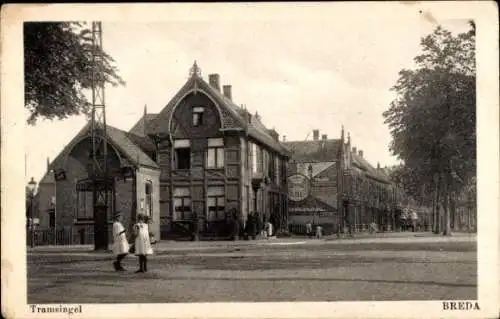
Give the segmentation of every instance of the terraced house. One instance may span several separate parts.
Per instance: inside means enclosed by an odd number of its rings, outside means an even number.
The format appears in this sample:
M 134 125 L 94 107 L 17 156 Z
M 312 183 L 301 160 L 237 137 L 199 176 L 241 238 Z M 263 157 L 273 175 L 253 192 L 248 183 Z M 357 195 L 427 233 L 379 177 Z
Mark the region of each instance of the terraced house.
M 366 231 L 371 223 L 375 223 L 379 230 L 392 230 L 396 227 L 404 207 L 404 198 L 402 190 L 398 188 L 390 181 L 389 177 L 378 164 L 376 169 L 366 160 L 362 151 L 351 145 L 350 136 L 345 137 L 343 127 L 339 139 L 329 139 L 325 133 L 320 137 L 319 130 L 313 130 L 313 140 L 297 141 L 282 141 L 292 154 L 288 171 L 290 195 L 289 209 L 290 231 L 295 232 L 301 232 L 305 229 L 303 225 L 308 222 L 317 225 L 322 225 L 326 233 L 334 233 L 348 231 L 357 232 Z
M 279 135 L 275 130 L 265 128 L 257 114 L 253 115 L 233 102 L 231 85 L 220 86 L 220 75 L 210 74 L 206 83 L 203 79 L 199 68 L 195 62 L 186 82 L 158 115 L 145 113 L 128 133 L 108 126 L 108 155 L 115 187 L 110 199 L 108 217 L 115 208 L 126 213 L 125 224 L 130 224 L 139 211 L 153 216 L 153 228 L 158 238 L 169 238 L 190 237 L 194 226 L 202 237 L 228 237 L 230 230 L 228 225 L 233 215 L 238 220 L 241 230 L 245 225 L 249 212 L 255 212 L 261 221 L 270 220 L 278 231 L 287 228 L 287 208 L 288 200 L 286 172 L 289 155 L 286 149 L 279 141 Z M 46 223 L 48 227 L 50 216 L 55 216 L 57 227 L 84 228 L 91 233 L 92 215 L 90 186 L 87 177 L 89 141 L 87 125 L 52 163 L 40 185 L 40 193 L 44 196 Z M 63 181 L 55 182 L 51 172 L 64 171 L 68 177 Z M 57 200 L 51 200 L 57 191 Z

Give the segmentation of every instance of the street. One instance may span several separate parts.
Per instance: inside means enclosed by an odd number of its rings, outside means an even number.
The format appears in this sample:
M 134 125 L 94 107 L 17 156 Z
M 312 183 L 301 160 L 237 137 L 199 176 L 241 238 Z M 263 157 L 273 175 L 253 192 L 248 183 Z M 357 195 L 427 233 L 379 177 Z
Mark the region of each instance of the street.
M 274 241 L 219 242 L 205 243 L 162 243 L 158 245 L 155 254 L 149 258 L 147 274 L 136 274 L 137 260 L 135 256 L 128 256 L 123 264 L 128 270 L 121 273 L 112 271 L 112 256 L 108 253 L 98 253 L 81 249 L 61 251 L 47 249 L 28 253 L 28 303 L 138 303 L 260 301 L 343 301 L 356 300 L 377 301 L 390 300 L 477 299 L 477 261 L 475 236 L 444 240 L 439 237 L 400 239 L 336 240 L 278 239 Z

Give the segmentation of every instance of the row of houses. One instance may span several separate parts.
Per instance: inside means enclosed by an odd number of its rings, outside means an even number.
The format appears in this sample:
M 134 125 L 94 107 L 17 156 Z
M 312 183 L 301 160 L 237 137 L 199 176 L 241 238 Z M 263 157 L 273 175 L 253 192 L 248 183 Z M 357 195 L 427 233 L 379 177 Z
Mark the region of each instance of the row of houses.
M 107 217 L 110 225 L 114 211 L 120 211 L 124 217 L 124 224 L 131 225 L 139 212 L 151 216 L 151 230 L 159 238 L 181 237 L 187 235 L 194 220 L 202 236 L 228 236 L 228 213 L 235 217 L 244 229 L 250 213 L 255 213 L 260 221 L 270 221 L 280 233 L 307 222 L 324 225 L 326 231 L 337 232 L 347 228 L 353 231 L 364 231 L 373 221 L 386 231 L 396 228 L 402 208 L 403 194 L 393 185 L 384 169 L 370 165 L 362 151 L 351 145 L 350 136 L 340 129 L 340 138 L 330 140 L 325 134 L 319 139 L 319 131 L 314 129 L 313 140 L 299 141 L 281 140 L 277 132 L 264 126 L 258 114 L 251 114 L 233 101 L 231 84 L 221 86 L 219 74 L 209 74 L 207 83 L 201 76 L 201 72 L 195 62 L 186 82 L 159 114 L 149 114 L 145 108 L 143 117 L 127 132 L 111 126 L 107 127 L 107 161 L 113 186 L 110 190 Z M 91 144 L 90 125 L 87 124 L 47 167 L 47 172 L 40 182 L 38 191 L 40 228 L 71 229 L 82 242 L 86 237 L 81 234 L 91 229 L 94 222 L 90 174 L 91 168 L 89 153 Z

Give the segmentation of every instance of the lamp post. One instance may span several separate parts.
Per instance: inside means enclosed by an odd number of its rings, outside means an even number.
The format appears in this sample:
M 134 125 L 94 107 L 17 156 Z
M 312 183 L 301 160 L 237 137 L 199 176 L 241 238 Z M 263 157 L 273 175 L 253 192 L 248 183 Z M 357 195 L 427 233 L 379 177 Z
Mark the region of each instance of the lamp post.
M 27 186 L 28 186 L 29 196 L 29 214 L 30 222 L 28 223 L 30 234 L 30 247 L 34 248 L 34 222 L 33 201 L 34 193 L 37 183 L 35 182 L 33 177 L 31 177 L 31 179 Z
M 54 179 L 54 191 L 53 202 L 52 202 L 54 209 L 54 245 L 57 245 L 57 176 L 56 171 L 57 170 L 53 169 L 51 171 L 53 175 Z

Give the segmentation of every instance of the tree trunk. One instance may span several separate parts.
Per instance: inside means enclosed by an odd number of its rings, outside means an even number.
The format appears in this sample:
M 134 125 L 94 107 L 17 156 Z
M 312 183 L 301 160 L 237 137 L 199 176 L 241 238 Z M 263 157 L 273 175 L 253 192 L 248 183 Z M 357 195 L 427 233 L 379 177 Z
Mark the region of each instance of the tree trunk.
M 450 200 L 450 195 L 449 186 L 445 184 L 445 187 L 443 199 L 444 217 L 443 234 L 445 236 L 451 236 L 451 227 Z
M 453 231 L 457 231 L 459 230 L 460 222 L 460 213 L 458 217 L 457 214 L 457 204 L 456 206 L 457 200 L 455 194 L 455 192 L 452 192 L 452 194 L 450 198 L 451 221 L 451 228 Z
M 439 174 L 435 181 L 434 196 L 433 201 L 434 205 L 433 210 L 433 231 L 436 235 L 440 233 L 440 222 L 441 218 L 440 209 L 440 203 L 441 179 Z

